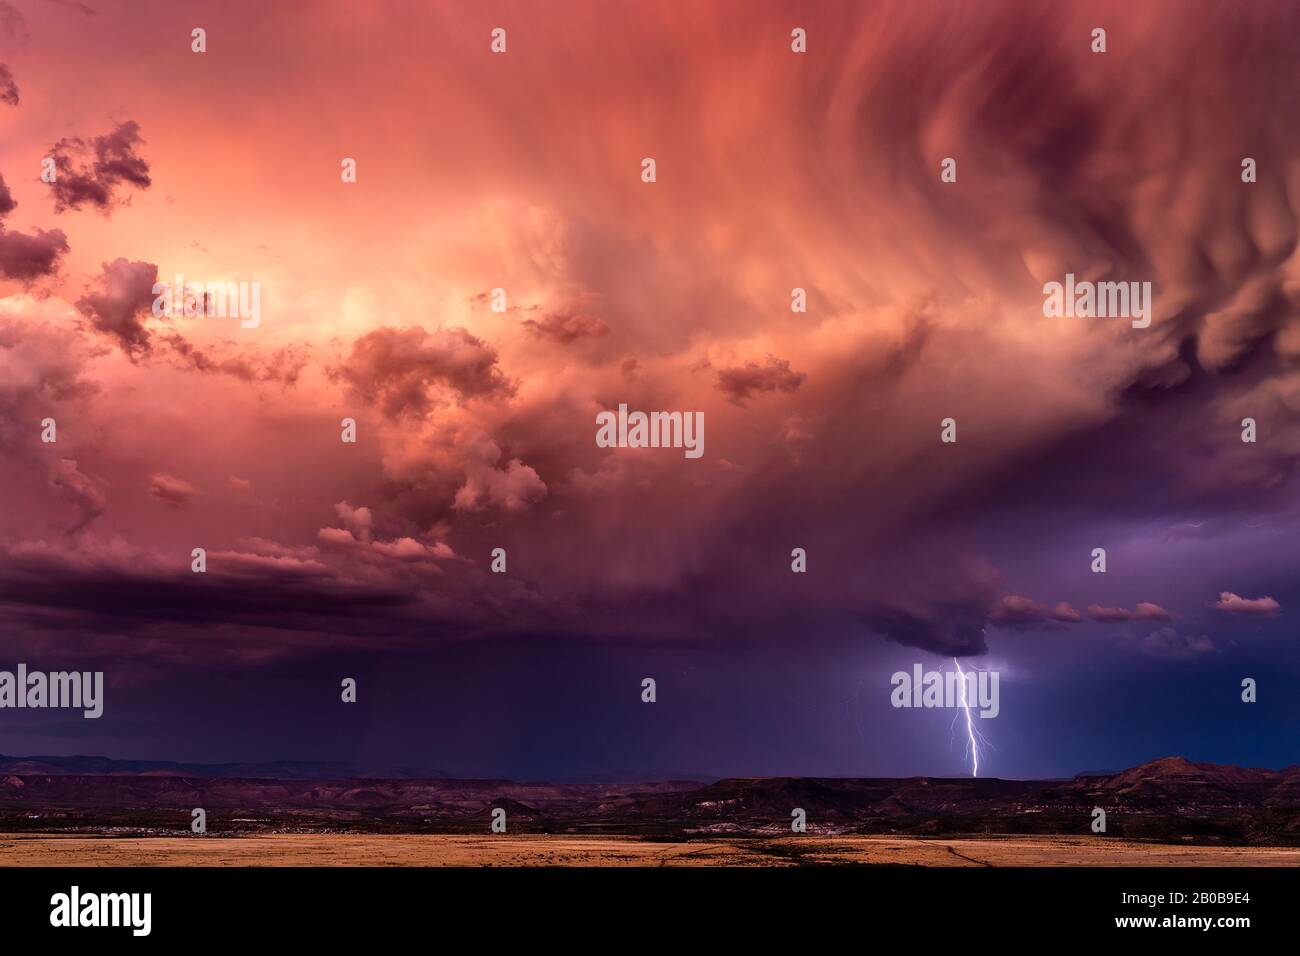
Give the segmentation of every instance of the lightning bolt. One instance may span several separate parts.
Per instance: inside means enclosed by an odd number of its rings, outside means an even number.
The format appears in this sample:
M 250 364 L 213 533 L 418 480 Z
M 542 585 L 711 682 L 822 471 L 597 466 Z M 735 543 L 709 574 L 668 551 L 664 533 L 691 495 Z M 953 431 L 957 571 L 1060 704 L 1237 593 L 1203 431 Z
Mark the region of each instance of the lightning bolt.
M 959 674 L 959 682 L 961 690 L 961 705 L 964 712 L 969 742 L 969 748 L 972 760 L 972 777 L 977 777 L 979 766 L 979 741 L 983 736 L 975 729 L 967 696 L 967 686 L 964 679 L 964 673 L 957 658 L 953 658 L 954 662 Z

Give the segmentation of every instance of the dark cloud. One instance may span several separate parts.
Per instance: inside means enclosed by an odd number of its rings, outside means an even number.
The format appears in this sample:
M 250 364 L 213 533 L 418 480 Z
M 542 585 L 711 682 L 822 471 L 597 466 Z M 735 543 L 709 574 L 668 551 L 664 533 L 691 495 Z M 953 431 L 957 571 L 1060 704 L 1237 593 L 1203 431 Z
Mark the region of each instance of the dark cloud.
M 558 628 L 584 626 L 576 594 L 612 593 L 607 610 L 669 597 L 712 621 L 711 593 L 735 609 L 735 633 L 765 632 L 783 582 L 737 566 L 740 550 L 778 567 L 792 542 L 813 544 L 802 600 L 849 616 L 893 640 L 944 655 L 979 653 L 986 628 L 1073 625 L 1085 616 L 1070 603 L 1038 603 L 957 565 L 897 552 L 898 540 L 932 542 L 956 555 L 1001 551 L 1051 559 L 1053 545 L 1004 522 L 1009 514 L 1069 536 L 1099 521 L 1204 509 L 1215 516 L 1293 498 L 1294 442 L 1242 445 L 1227 413 L 1237 402 L 1267 410 L 1265 436 L 1289 435 L 1294 426 L 1294 314 L 1294 208 L 1277 180 L 1239 187 L 1215 142 L 1271 143 L 1277 170 L 1276 105 L 1295 84 L 1289 50 L 1213 16 L 1176 23 L 1164 57 L 1202 51 L 1224 69 L 1198 71 L 1196 95 L 1170 103 L 1166 86 L 1081 53 L 1079 21 L 1009 7 L 954 31 L 935 14 L 901 17 L 888 42 L 858 43 L 841 38 L 882 35 L 866 11 L 823 31 L 839 54 L 821 59 L 816 83 L 780 87 L 802 97 L 789 112 L 819 124 L 801 141 L 800 160 L 778 164 L 840 178 L 789 191 L 824 224 L 873 206 L 903 254 L 942 264 L 914 282 L 943 290 L 906 334 L 880 300 L 896 294 L 883 265 L 876 286 L 859 283 L 862 230 L 827 228 L 850 253 L 842 263 L 809 246 L 826 280 L 806 351 L 779 330 L 761 340 L 717 322 L 718 354 L 788 354 L 714 370 L 717 392 L 738 407 L 779 392 L 784 422 L 747 413 L 754 437 L 728 427 L 711 431 L 709 458 L 681 476 L 661 459 L 597 453 L 568 393 L 541 411 L 457 418 L 455 437 L 435 431 L 445 405 L 512 392 L 493 347 L 463 329 L 380 329 L 356 340 L 330 376 L 390 418 L 420 418 L 384 449 L 391 509 L 417 531 L 449 515 L 463 534 L 509 513 L 512 569 L 523 569 L 530 549 Z M 1143 335 L 1097 342 L 1065 325 L 1032 326 L 1040 269 L 1097 261 L 1105 270 L 1161 281 L 1160 302 L 1177 302 Z M 263 359 L 160 334 L 155 345 L 195 370 L 245 381 L 296 380 L 298 357 Z M 613 239 L 585 266 L 633 299 L 660 276 L 645 248 Z M 601 334 L 604 324 L 576 309 L 520 322 L 526 334 L 564 345 Z M 645 355 L 645 368 L 626 363 L 616 388 L 668 389 L 657 363 L 661 345 L 633 340 L 618 345 Z M 1174 615 L 1145 601 L 1133 607 L 1088 606 L 1088 617 L 1103 622 L 1166 621 Z M 326 528 L 320 542 L 345 555 L 374 551 L 353 528 Z M 101 320 L 129 353 L 149 347 L 143 324 L 111 320 Z M 935 158 L 950 151 L 962 157 L 962 184 L 939 194 Z M 962 444 L 940 448 L 936 424 L 952 408 L 962 415 Z M 712 309 L 662 309 L 685 316 L 731 313 L 732 297 L 718 288 Z M 1230 67 L 1253 46 L 1262 86 Z M 633 311 L 610 308 L 619 336 L 636 332 Z M 1127 24 L 1160 37 L 1162 9 Z M 805 541 L 827 528 L 855 545 Z M 481 556 L 494 542 L 484 537 L 456 550 Z M 1170 164 L 1169 143 L 1196 161 Z M 791 217 L 793 245 L 809 226 Z M 1040 581 L 1016 586 L 1051 595 Z M 798 468 L 784 446 L 798 442 Z
M 568 345 L 582 338 L 605 336 L 608 332 L 608 326 L 601 319 L 587 314 L 577 313 L 552 313 L 539 320 L 526 319 L 521 323 L 532 335 L 564 345 Z
M 0 101 L 15 107 L 19 105 L 19 92 L 15 81 L 10 70 L 6 64 L 0 63 Z
M 9 231 L 0 226 L 0 275 L 6 278 L 27 282 L 56 273 L 61 257 L 70 249 L 65 235 L 60 229 L 48 230 L 38 229 L 30 234 Z
M 427 593 L 428 580 L 441 574 L 430 560 L 412 560 L 416 542 L 381 542 L 375 547 L 332 550 L 328 560 L 313 547 L 292 548 L 256 539 L 246 540 L 240 550 L 208 550 L 205 573 L 193 573 L 189 549 L 170 555 L 83 536 L 73 543 L 0 543 L 0 604 L 33 643 L 57 634 L 66 651 L 110 656 L 137 665 L 252 662 L 320 654 L 328 639 L 330 649 L 415 647 L 426 641 L 431 626 L 462 634 L 479 623 L 505 620 L 486 600 L 476 609 Z M 86 493 L 87 510 L 103 506 Z M 424 553 L 439 558 L 438 548 L 427 548 Z
M 157 282 L 157 266 L 150 263 L 121 258 L 103 264 L 99 290 L 89 292 L 76 302 L 78 309 L 89 321 L 93 331 L 111 337 L 133 361 L 151 351 L 151 338 L 143 320 L 151 311 L 156 296 L 151 289 Z
M 56 272 L 61 258 L 69 249 L 65 234 L 60 230 L 48 230 L 38 229 L 32 234 L 9 231 L 0 222 L 0 276 L 24 282 L 29 282 Z M 0 175 L 0 220 L 9 215 L 18 205 L 4 179 Z
M 993 4 L 963 31 L 949 31 L 929 16 L 907 17 L 889 46 L 843 50 L 853 64 L 842 87 L 827 85 L 827 109 L 839 95 L 852 96 L 850 141 L 862 196 L 898 198 L 895 214 L 912 222 L 908 244 L 934 262 L 955 264 L 967 288 L 991 287 L 1008 301 L 1036 298 L 1043 281 L 1090 269 L 1100 278 L 1150 279 L 1155 289 L 1154 322 L 1147 330 L 1087 328 L 1087 340 L 1072 338 L 1086 326 L 1013 320 L 1033 336 L 1068 336 L 1100 402 L 1094 410 L 1077 403 L 1023 442 L 989 483 L 969 482 L 957 507 L 987 515 L 1068 500 L 1079 511 L 1149 517 L 1274 509 L 1294 500 L 1300 446 L 1273 438 L 1300 428 L 1292 386 L 1300 332 L 1295 265 L 1300 214 L 1286 158 L 1297 151 L 1294 130 L 1274 123 L 1269 104 L 1300 95 L 1294 53 L 1282 38 L 1300 27 L 1300 10 L 1293 5 L 1266 3 L 1239 17 L 1209 3 L 1171 25 L 1162 4 L 1125 13 L 1130 49 L 1151 48 L 1171 64 L 1187 49 L 1203 50 L 1215 67 L 1198 74 L 1185 100 L 1171 104 L 1158 67 L 1147 72 L 1097 69 L 1104 57 L 1071 55 L 1087 14 Z M 936 383 L 983 373 L 996 361 L 968 322 L 953 321 L 972 357 L 938 342 L 924 373 Z M 946 190 L 934 171 L 944 155 L 955 156 L 985 184 L 1004 183 L 1007 192 Z M 1005 385 L 1044 395 L 1050 391 L 1033 378 L 1044 352 L 998 366 Z M 1269 424 L 1271 439 L 1245 446 L 1237 437 L 1245 414 Z M 1247 155 L 1272 172 L 1251 185 L 1240 182 L 1240 162 Z M 1173 142 L 1198 160 L 1169 167 L 1168 149 Z M 1023 40 L 1030 34 L 1061 53 L 1049 58 Z M 987 393 L 968 406 L 972 415 L 991 415 Z M 997 243 L 970 243 L 979 236 L 997 235 Z M 934 269 L 936 289 L 951 280 Z
M 198 347 L 178 333 L 164 333 L 158 338 L 183 367 L 203 373 L 229 375 L 241 381 L 253 383 L 276 383 L 288 386 L 296 384 L 309 359 L 307 346 L 285 346 L 265 356 L 251 350 L 246 350 L 233 354 L 222 351 L 222 346 Z
M 793 371 L 788 360 L 769 356 L 765 364 L 750 362 L 742 366 L 720 369 L 717 374 L 716 387 L 731 401 L 741 406 L 756 393 L 783 391 L 794 393 L 806 379 L 805 373 Z
M 983 562 L 949 561 L 938 558 L 936 552 L 911 550 L 897 556 L 897 564 L 886 563 L 871 569 L 865 576 L 846 575 L 849 591 L 865 592 L 866 596 L 859 599 L 858 617 L 874 631 L 892 641 L 945 656 L 980 655 L 987 650 L 986 631 L 998 602 L 999 578 L 995 570 Z M 911 562 L 924 559 L 927 553 L 932 556 L 926 567 L 919 567 Z M 834 600 L 851 600 L 850 594 L 841 592 Z
M 17 202 L 13 198 L 10 190 L 2 175 L 0 175 L 0 219 L 4 218 L 17 207 Z
M 882 605 L 871 608 L 864 617 L 865 623 L 889 639 L 904 645 L 929 651 L 944 656 L 963 656 L 981 654 L 986 651 L 985 630 L 988 618 L 988 608 L 976 603 L 952 603 L 941 601 L 932 601 L 923 609 Z
M 120 193 L 132 186 L 147 190 L 151 185 L 148 162 L 134 151 L 142 141 L 136 121 L 128 121 L 120 124 L 110 133 L 87 140 L 80 138 L 65 138 L 54 144 L 50 151 L 56 166 L 56 180 L 51 186 L 54 193 L 56 211 L 79 208 L 88 204 L 106 213 L 113 208 L 130 200 Z
M 339 365 L 329 370 L 331 378 L 344 384 L 355 398 L 378 407 L 391 419 L 406 416 L 424 417 L 443 399 L 463 400 L 514 394 L 514 387 L 498 367 L 496 351 L 464 329 L 456 327 L 427 332 L 418 326 L 405 329 L 381 328 L 354 341 L 349 357 Z

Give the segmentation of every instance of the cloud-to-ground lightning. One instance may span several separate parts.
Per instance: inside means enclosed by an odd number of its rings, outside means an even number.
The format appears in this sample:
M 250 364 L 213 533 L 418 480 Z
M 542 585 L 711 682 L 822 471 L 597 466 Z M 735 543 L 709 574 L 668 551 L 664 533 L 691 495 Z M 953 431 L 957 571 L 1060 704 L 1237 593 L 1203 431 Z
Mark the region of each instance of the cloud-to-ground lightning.
M 979 732 L 975 730 L 968 699 L 967 688 L 964 673 L 957 658 L 953 657 L 954 663 L 958 671 L 961 697 L 961 705 L 964 712 L 969 742 L 969 746 L 972 759 L 972 777 L 978 777 L 979 761 Z

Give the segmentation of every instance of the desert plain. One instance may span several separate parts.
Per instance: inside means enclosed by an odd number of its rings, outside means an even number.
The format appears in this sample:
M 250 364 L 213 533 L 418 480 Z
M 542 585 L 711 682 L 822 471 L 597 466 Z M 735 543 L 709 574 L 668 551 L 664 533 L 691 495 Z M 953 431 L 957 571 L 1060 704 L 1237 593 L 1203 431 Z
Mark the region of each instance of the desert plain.
M 600 835 L 334 834 L 262 834 L 250 836 L 134 837 L 26 833 L 0 835 L 0 866 L 289 866 L 486 866 L 509 867 L 556 866 L 710 866 L 889 865 L 950 867 L 1061 866 L 1300 866 L 1300 848 L 1165 845 L 1085 836 L 1000 836 L 934 839 L 866 836 L 747 838 L 669 840 Z

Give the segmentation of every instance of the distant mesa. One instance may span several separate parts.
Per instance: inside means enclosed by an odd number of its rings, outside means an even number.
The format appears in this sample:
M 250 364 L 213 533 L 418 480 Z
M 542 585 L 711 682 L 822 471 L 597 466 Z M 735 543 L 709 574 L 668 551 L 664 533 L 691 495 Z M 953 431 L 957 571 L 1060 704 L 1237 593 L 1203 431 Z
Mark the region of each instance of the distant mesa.
M 961 777 L 853 778 L 770 777 L 640 783 L 544 782 L 451 778 L 433 771 L 360 770 L 344 763 L 289 761 L 208 765 L 80 757 L 0 757 L 0 832 L 99 832 L 112 835 L 187 835 L 190 809 L 207 808 L 209 833 L 306 832 L 401 833 L 482 833 L 493 807 L 507 810 L 510 833 L 621 834 L 682 839 L 788 833 L 791 808 L 804 808 L 810 835 L 903 835 L 1086 834 L 1093 807 L 1107 809 L 1107 837 L 1157 842 L 1236 846 L 1300 846 L 1300 766 L 1274 770 L 1199 763 L 1171 756 L 1118 772 L 1091 772 L 1066 780 L 1027 781 Z

